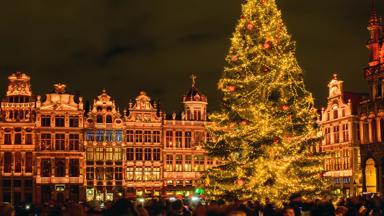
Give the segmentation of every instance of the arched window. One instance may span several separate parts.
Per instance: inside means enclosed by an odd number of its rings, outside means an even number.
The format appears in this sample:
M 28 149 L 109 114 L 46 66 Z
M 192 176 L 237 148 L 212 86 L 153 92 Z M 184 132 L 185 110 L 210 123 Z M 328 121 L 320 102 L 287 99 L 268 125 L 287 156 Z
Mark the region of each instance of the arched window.
M 101 115 L 97 115 L 97 117 L 96 122 L 99 123 L 103 123 L 103 116 Z
M 377 193 L 377 189 L 376 174 L 375 161 L 371 158 L 367 160 L 365 166 L 365 172 L 366 184 L 367 192 Z
M 112 123 L 112 116 L 111 115 L 107 115 L 106 118 L 106 123 Z

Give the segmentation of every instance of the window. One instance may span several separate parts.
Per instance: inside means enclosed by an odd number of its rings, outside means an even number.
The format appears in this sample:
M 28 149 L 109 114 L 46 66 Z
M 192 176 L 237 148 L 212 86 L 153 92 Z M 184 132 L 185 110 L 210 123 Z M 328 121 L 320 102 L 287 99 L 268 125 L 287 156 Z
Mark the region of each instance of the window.
M 32 133 L 28 131 L 28 128 L 27 131 L 25 135 L 25 144 L 28 145 L 29 145 L 33 144 L 33 134 Z
M 15 167 L 14 171 L 17 173 L 20 173 L 21 172 L 22 164 L 22 157 L 21 152 L 17 151 L 19 152 L 15 152 Z
M 175 159 L 176 157 L 175 171 L 182 171 L 182 155 L 176 155 Z
M 102 130 L 97 130 L 96 133 L 96 141 L 99 142 L 103 142 L 104 140 L 104 131 Z
M 189 172 L 193 171 L 192 170 L 192 156 L 190 155 L 185 155 L 184 170 L 184 171 Z
M 160 168 L 153 168 L 153 180 L 160 180 Z
M 104 160 L 103 155 L 103 148 L 96 148 L 95 151 L 95 160 L 100 161 Z
M 55 150 L 65 150 L 65 134 L 55 134 Z
M 142 143 L 143 141 L 143 131 L 139 130 L 135 131 L 135 139 L 136 143 Z
M 102 167 L 96 167 L 96 179 L 99 180 L 104 180 L 104 168 Z
M 148 130 L 144 131 L 144 142 L 147 143 L 151 143 L 151 131 L 146 131 Z
M 108 180 L 112 180 L 113 178 L 114 173 L 113 168 L 114 167 L 106 167 L 105 170 L 105 179 Z
M 69 150 L 79 150 L 79 142 L 80 144 L 79 138 L 79 134 L 69 134 Z
M 186 132 L 185 133 L 185 148 L 191 148 L 191 142 L 192 136 L 191 138 L 191 133 L 192 132 L 188 131 Z
M 65 127 L 65 117 L 63 116 L 56 116 L 55 119 L 55 127 Z
M 51 117 L 46 115 L 47 116 L 42 116 L 41 119 L 41 126 L 44 127 L 50 127 L 51 125 Z
M 4 152 L 4 173 L 11 173 L 11 172 L 13 165 L 13 160 L 12 153 L 10 152 Z
M 195 142 L 198 146 L 199 145 L 205 142 L 205 136 L 203 131 L 196 131 L 195 134 L 194 139 L 195 137 Z
M 329 145 L 331 142 L 331 131 L 329 127 L 325 128 L 325 139 L 326 145 Z
M 172 148 L 173 144 L 173 131 L 166 131 L 166 147 L 171 148 Z
M 117 161 L 122 160 L 122 150 L 119 148 L 114 148 L 114 160 Z
M 55 159 L 55 176 L 58 177 L 65 177 L 65 159 Z
M 143 149 L 141 148 L 136 148 L 136 160 L 143 160 Z
M 89 180 L 93 180 L 94 178 L 94 167 L 87 167 L 86 170 L 86 179 Z
M 87 148 L 86 153 L 86 160 L 88 160 L 93 161 L 94 159 L 93 148 Z
M 14 133 L 15 131 L 14 136 L 14 144 L 18 145 L 22 144 L 22 137 L 21 128 L 15 128 Z
M 4 136 L 4 144 L 7 145 L 11 145 L 12 143 L 12 137 L 10 132 L 5 131 Z
M 134 149 L 132 148 L 127 148 L 126 151 L 126 157 L 127 161 L 133 161 L 134 159 Z
M 112 116 L 111 115 L 107 115 L 106 118 L 106 123 L 110 123 L 108 124 L 112 123 Z
M 132 181 L 133 179 L 134 181 L 134 169 L 133 167 L 130 167 L 126 168 L 126 180 Z
M 79 117 L 77 116 L 70 116 L 69 119 L 69 126 L 72 127 L 79 127 Z
M 112 142 L 113 140 L 113 131 L 112 130 L 108 130 L 107 129 L 105 138 L 106 142 Z
M 149 181 L 153 179 L 152 176 L 152 172 L 151 168 L 147 167 L 144 168 L 143 179 L 145 181 Z
M 135 179 L 136 181 L 140 181 L 143 180 L 143 168 L 136 167 L 135 170 Z
M 25 162 L 25 172 L 27 173 L 31 173 L 32 171 L 32 164 L 33 166 L 32 162 L 33 158 L 32 152 L 26 152 L 25 157 L 26 157 Z
M 333 106 L 333 119 L 337 119 L 338 117 L 338 109 L 336 105 L 334 108 Z
M 126 142 L 130 142 L 129 143 L 133 142 L 134 139 L 132 138 L 134 137 L 133 130 L 127 130 L 126 133 Z
M 69 176 L 72 177 L 78 177 L 80 175 L 79 166 L 79 159 L 70 159 L 69 162 Z
M 105 151 L 106 149 L 105 156 L 105 160 L 111 160 L 109 161 L 113 160 L 113 149 L 111 148 L 106 148 Z
M 103 116 L 101 115 L 97 115 L 96 120 L 97 123 L 103 123 Z
M 349 132 L 348 123 L 344 124 L 343 123 L 342 129 L 343 127 L 343 141 L 345 142 L 349 141 Z
M 197 171 L 204 171 L 204 155 L 196 155 L 194 158 L 194 170 Z
M 48 134 L 43 133 L 42 135 L 41 133 L 41 150 L 50 150 L 51 148 L 51 134 L 46 133 Z
M 334 134 L 334 143 L 339 143 L 340 139 L 339 141 L 339 126 L 334 126 L 333 130 Z
M 153 151 L 153 160 L 156 161 L 160 161 L 160 148 L 154 148 Z
M 51 163 L 50 159 L 42 159 L 41 162 L 41 176 L 44 177 L 50 177 L 51 175 Z
M 156 143 L 160 143 L 160 131 L 153 131 L 153 142 Z
M 166 155 L 166 171 L 173 171 L 173 155 Z
M 94 131 L 87 131 L 86 134 L 86 140 L 89 141 L 95 141 L 95 135 Z
M 123 140 L 123 131 L 119 130 L 115 131 L 115 141 L 118 142 L 122 142 Z
M 151 160 L 151 149 L 149 148 L 145 148 L 144 151 L 144 160 L 149 161 Z
M 175 141 L 176 147 L 177 148 L 182 148 L 182 131 L 176 131 Z
M 116 167 L 115 170 L 115 180 L 122 180 L 122 167 Z

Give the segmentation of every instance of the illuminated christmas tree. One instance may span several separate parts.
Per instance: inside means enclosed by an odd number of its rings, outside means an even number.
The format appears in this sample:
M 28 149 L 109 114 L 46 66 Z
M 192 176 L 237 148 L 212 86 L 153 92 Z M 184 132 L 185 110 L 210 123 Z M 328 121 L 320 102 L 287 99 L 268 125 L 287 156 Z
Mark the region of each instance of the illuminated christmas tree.
M 322 155 L 313 151 L 321 138 L 316 121 L 317 115 L 311 93 L 305 89 L 302 70 L 299 66 L 295 56 L 295 44 L 288 33 L 276 4 L 275 0 L 247 0 L 242 7 L 242 15 L 232 39 L 232 43 L 226 60 L 228 64 L 218 85 L 223 94 L 222 109 L 210 116 L 213 124 L 207 128 L 213 138 L 206 146 L 209 155 L 222 160 L 222 164 L 208 171 L 205 175 L 205 183 L 208 196 L 244 199 L 249 198 L 263 200 L 268 197 L 273 201 L 280 205 L 292 195 L 306 195 L 311 197 L 322 194 L 328 187 L 328 181 L 322 177 Z

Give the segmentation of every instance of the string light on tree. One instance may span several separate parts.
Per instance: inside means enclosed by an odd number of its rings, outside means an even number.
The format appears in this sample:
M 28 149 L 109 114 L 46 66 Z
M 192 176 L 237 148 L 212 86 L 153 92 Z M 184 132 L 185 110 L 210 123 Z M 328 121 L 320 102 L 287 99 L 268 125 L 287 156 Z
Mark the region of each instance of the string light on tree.
M 205 147 L 209 155 L 217 158 L 223 162 L 217 167 L 212 168 L 204 175 L 210 180 L 206 187 L 206 195 L 218 198 L 254 199 L 263 200 L 268 197 L 279 206 L 293 194 L 302 194 L 314 197 L 324 195 L 329 185 L 329 181 L 320 175 L 324 170 L 322 165 L 323 155 L 312 151 L 321 138 L 318 133 L 316 125 L 317 114 L 315 110 L 312 97 L 305 87 L 301 70 L 295 58 L 295 46 L 283 22 L 275 0 L 246 0 L 242 7 L 242 14 L 232 38 L 226 66 L 218 85 L 223 94 L 222 109 L 209 117 L 213 123 L 206 127 L 212 139 Z

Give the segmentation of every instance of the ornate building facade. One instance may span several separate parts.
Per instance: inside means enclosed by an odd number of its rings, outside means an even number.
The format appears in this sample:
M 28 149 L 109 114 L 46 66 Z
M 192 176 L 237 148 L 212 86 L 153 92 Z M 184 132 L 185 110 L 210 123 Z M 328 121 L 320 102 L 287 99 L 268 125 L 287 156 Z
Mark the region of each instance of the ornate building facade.
M 25 74 L 18 72 L 9 76 L 8 91 L 1 102 L 0 139 L 0 173 L 0 201 L 16 203 L 29 202 L 40 204 L 53 200 L 60 203 L 67 199 L 82 201 L 98 200 L 102 201 L 111 200 L 121 196 L 134 197 L 177 195 L 190 195 L 199 184 L 200 173 L 217 163 L 207 157 L 201 145 L 208 139 L 205 129 L 207 122 L 207 97 L 196 88 L 194 75 L 191 89 L 182 98 L 183 109 L 179 114 L 173 113 L 168 115 L 161 110 L 158 101 L 153 101 L 143 90 L 134 100 L 129 102 L 127 108 L 121 113 L 111 96 L 104 90 L 93 102 L 92 106 L 86 109 L 82 97 L 67 92 L 65 84 L 56 84 L 53 91 L 42 97 L 32 95 L 30 77 Z
M 321 144 L 321 151 L 327 153 L 327 157 L 324 162 L 324 166 L 326 171 L 325 176 L 333 178 L 333 185 L 335 190 L 340 189 L 339 193 L 348 196 L 354 195 L 361 190 L 361 184 L 360 180 L 361 176 L 359 143 L 360 145 L 359 122 L 357 114 L 357 106 L 363 95 L 354 93 L 344 92 L 343 87 L 343 81 L 337 79 L 336 73 L 328 85 L 329 91 L 327 106 L 321 110 L 321 117 L 320 124 L 324 138 Z

